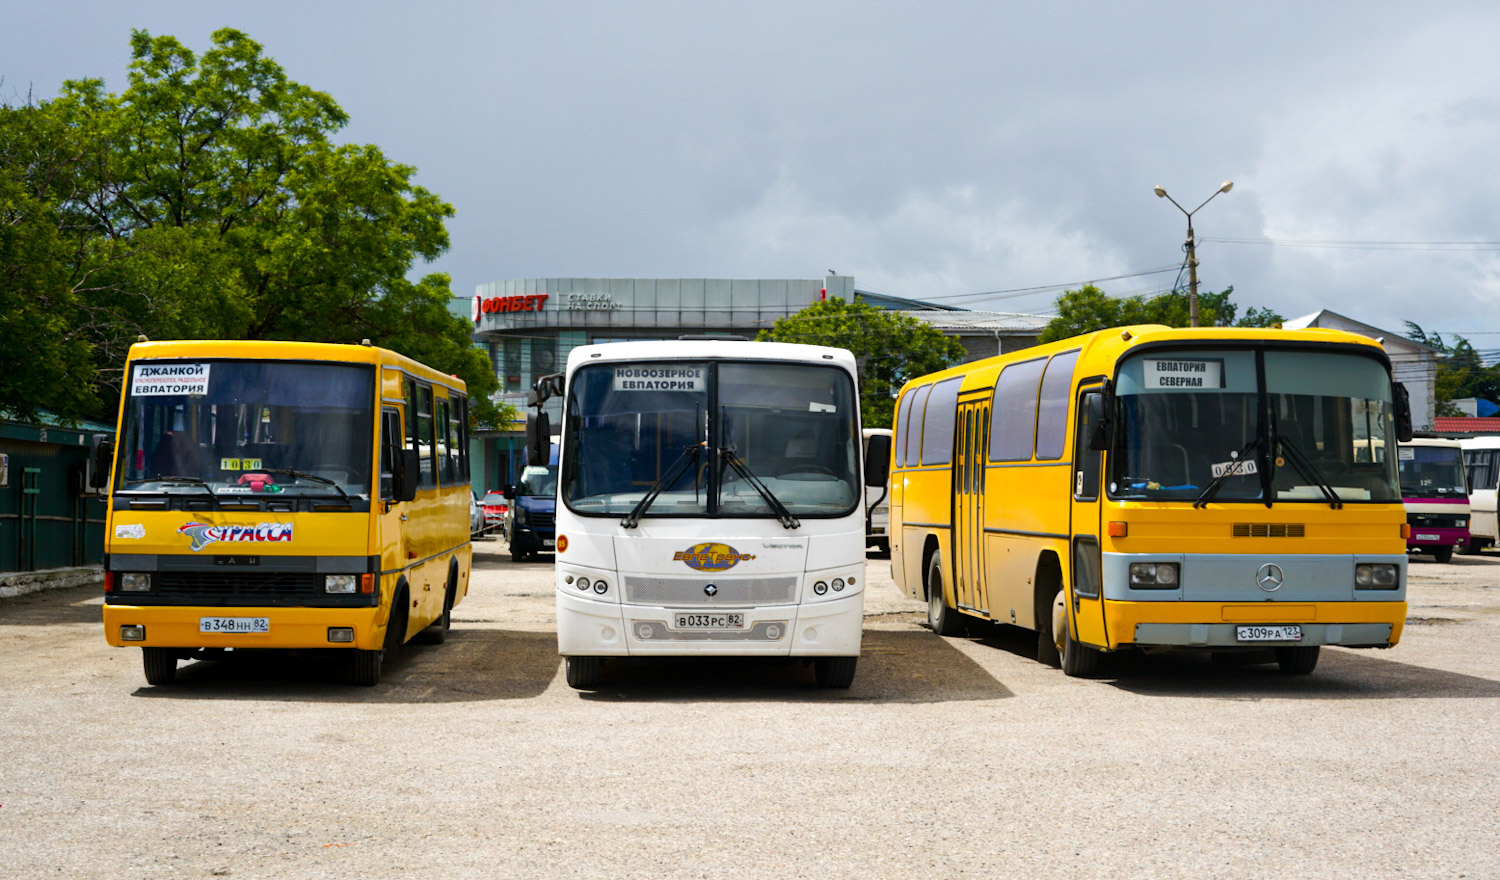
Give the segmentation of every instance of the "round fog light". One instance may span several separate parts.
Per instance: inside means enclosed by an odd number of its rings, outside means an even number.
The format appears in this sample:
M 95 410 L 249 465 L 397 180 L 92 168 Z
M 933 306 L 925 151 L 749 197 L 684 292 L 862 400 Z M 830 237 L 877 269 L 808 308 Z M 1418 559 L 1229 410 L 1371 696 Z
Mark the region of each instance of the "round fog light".
M 600 579 L 593 582 L 593 589 L 596 594 L 604 595 L 608 589 L 608 583 Z
M 842 591 L 845 587 L 845 581 L 841 578 L 834 578 L 832 581 L 832 589 L 836 592 Z
M 825 595 L 828 590 L 828 584 L 822 581 L 819 581 L 814 584 L 813 589 L 815 593 L 820 596 Z

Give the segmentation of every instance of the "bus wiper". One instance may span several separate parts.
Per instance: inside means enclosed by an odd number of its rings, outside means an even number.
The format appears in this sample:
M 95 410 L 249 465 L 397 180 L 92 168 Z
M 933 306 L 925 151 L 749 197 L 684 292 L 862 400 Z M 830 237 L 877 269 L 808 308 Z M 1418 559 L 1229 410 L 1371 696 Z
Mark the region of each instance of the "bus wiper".
M 1277 441 L 1299 474 L 1317 486 L 1322 492 L 1332 509 L 1341 509 L 1344 504 L 1324 475 L 1296 444 L 1286 438 L 1278 437 Z
M 684 448 L 681 454 L 653 485 L 628 514 L 621 519 L 622 528 L 637 528 L 641 517 L 665 488 L 674 484 L 690 465 L 696 462 L 703 448 L 698 443 Z
M 158 474 L 153 478 L 155 482 L 188 484 L 200 486 L 217 502 L 219 497 L 210 484 L 201 478 Z
M 1193 503 L 1194 509 L 1205 508 L 1214 496 L 1229 478 L 1236 475 L 1246 474 L 1250 471 L 1242 471 L 1243 463 L 1247 461 L 1246 457 L 1260 445 L 1260 438 L 1256 437 L 1249 442 L 1235 455 L 1233 460 L 1225 470 L 1208 484 Z
M 352 504 L 352 500 L 349 496 L 336 481 L 318 475 L 292 469 L 269 469 L 261 468 L 256 471 L 261 473 L 287 475 L 299 479 L 304 479 L 333 486 L 346 502 Z
M 721 448 L 719 452 L 721 456 L 739 476 L 749 482 L 767 503 L 785 529 L 795 529 L 800 527 L 800 523 L 784 504 L 756 477 L 731 449 Z

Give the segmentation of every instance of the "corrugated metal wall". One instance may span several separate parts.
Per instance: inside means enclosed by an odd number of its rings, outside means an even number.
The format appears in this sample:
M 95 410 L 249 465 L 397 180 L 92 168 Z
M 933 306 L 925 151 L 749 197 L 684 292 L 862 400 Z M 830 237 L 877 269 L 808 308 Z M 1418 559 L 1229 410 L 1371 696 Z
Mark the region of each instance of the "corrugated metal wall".
M 91 450 L 80 442 L 81 432 L 54 429 L 44 430 L 8 426 L 0 432 L 0 455 L 7 456 L 4 485 L 0 485 L 0 572 L 30 571 L 97 564 L 103 560 L 106 501 L 102 497 L 81 495 L 78 488 Z M 38 440 L 16 439 L 16 434 L 33 434 Z

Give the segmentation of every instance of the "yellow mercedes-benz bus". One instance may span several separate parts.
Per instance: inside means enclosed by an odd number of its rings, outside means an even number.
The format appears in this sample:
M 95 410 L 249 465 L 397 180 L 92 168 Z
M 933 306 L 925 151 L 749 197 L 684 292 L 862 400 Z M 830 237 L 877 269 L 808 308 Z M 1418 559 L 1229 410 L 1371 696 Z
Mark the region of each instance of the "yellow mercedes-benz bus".
M 96 449 L 96 484 L 109 483 L 104 623 L 110 645 L 142 648 L 146 681 L 158 685 L 173 681 L 179 660 L 254 649 L 333 649 L 348 652 L 355 683 L 377 684 L 385 660 L 417 633 L 436 643 L 446 638 L 452 608 L 466 595 L 470 571 L 467 406 L 464 383 L 396 353 L 375 347 L 294 342 L 172 341 L 134 344 L 128 355 L 116 441 Z
M 893 576 L 910 596 L 927 601 L 932 629 L 952 636 L 970 619 L 1012 624 L 1038 632 L 1038 657 L 1075 676 L 1094 673 L 1100 653 L 1135 647 L 1225 652 L 1272 649 L 1283 671 L 1308 674 L 1316 666 L 1321 646 L 1388 647 L 1398 643 L 1406 615 L 1406 521 L 1393 449 L 1411 433 L 1405 390 L 1391 380 L 1390 361 L 1376 340 L 1331 330 L 1195 329 L 1141 326 L 1106 330 L 964 365 L 911 381 L 900 392 L 894 430 L 890 512 Z

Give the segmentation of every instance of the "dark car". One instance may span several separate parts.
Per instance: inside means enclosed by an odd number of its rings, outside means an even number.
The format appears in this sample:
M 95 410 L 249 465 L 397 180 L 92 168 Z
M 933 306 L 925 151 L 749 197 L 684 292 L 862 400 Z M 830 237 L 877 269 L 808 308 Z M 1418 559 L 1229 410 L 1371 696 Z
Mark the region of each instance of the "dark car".
M 557 469 L 556 464 L 544 467 L 532 465 L 524 468 L 518 485 L 506 487 L 505 496 L 511 503 L 504 520 L 504 535 L 509 545 L 513 561 L 521 561 L 534 556 L 541 551 L 552 552 L 555 548 L 555 504 Z

